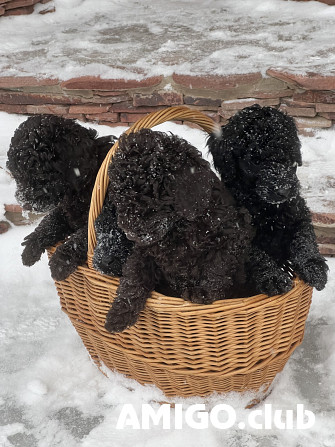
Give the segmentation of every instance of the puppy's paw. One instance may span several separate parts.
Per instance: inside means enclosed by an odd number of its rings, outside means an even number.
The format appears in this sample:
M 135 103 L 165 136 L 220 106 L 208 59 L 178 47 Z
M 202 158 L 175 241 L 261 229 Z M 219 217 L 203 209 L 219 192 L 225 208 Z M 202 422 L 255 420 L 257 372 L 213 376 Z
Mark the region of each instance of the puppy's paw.
M 277 270 L 277 271 L 269 273 L 263 276 L 260 280 L 256 281 L 256 288 L 258 293 L 263 293 L 269 296 L 272 296 L 285 293 L 291 290 L 293 286 L 292 278 L 285 272 L 281 270 Z
M 135 324 L 140 314 L 134 309 L 132 309 L 129 301 L 125 299 L 120 300 L 116 299 L 113 304 L 107 315 L 105 325 L 105 329 L 111 333 L 115 333 L 123 331 L 129 327 Z
M 304 281 L 311 286 L 316 288 L 318 291 L 323 290 L 327 282 L 327 277 L 328 267 L 325 260 L 320 257 L 320 258 L 308 260 L 301 268 L 299 272 L 297 272 Z
M 31 266 L 35 264 L 40 258 L 44 251 L 40 247 L 37 242 L 33 239 L 26 239 L 21 245 L 25 246 L 21 256 L 23 265 L 27 266 Z
M 56 252 L 49 261 L 49 265 L 51 273 L 52 278 L 57 281 L 61 281 L 65 279 L 76 270 L 78 264 L 73 264 L 65 253 L 60 252 Z

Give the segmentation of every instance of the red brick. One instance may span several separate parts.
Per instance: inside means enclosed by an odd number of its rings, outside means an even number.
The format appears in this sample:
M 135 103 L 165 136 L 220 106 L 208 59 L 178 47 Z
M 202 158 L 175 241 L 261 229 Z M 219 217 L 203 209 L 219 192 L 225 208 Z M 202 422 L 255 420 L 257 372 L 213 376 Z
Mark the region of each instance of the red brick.
M 324 256 L 334 256 L 335 254 L 335 244 L 319 244 L 318 247 L 321 255 L 322 254 Z
M 315 103 L 313 102 L 307 102 L 296 100 L 295 100 L 292 98 L 282 98 L 281 101 L 282 103 L 287 105 L 291 107 L 300 107 L 302 108 L 315 107 Z
M 123 101 L 119 103 L 113 104 L 110 109 L 110 111 L 117 112 L 117 113 L 122 112 L 129 112 L 133 111 L 135 113 L 137 110 L 138 109 L 134 107 L 133 104 L 132 100 L 126 100 L 128 101 Z
M 317 223 L 327 225 L 335 225 L 335 213 L 319 213 L 313 212 L 312 215 L 312 219 L 313 223 Z
M 88 104 L 89 103 L 98 104 L 111 104 L 109 105 L 116 104 L 122 102 L 128 102 L 132 105 L 131 98 L 129 95 L 119 95 L 117 96 L 95 96 L 92 98 L 87 99 Z
M 5 4 L 5 6 L 6 10 L 20 8 L 28 6 L 31 6 L 39 2 L 39 0 L 13 0 Z
M 86 114 L 86 118 L 91 121 L 95 121 L 102 122 L 100 121 L 111 122 L 118 122 L 119 118 L 119 114 L 117 113 L 103 113 L 99 114 Z
M 37 94 L 32 93 L 16 92 L 0 92 L 0 103 L 7 104 L 18 104 L 22 105 L 27 104 L 37 105 L 40 104 L 42 105 L 47 103 L 50 104 L 62 104 L 66 105 L 75 104 L 79 104 L 82 102 L 82 98 L 78 97 L 73 97 L 69 96 Z
M 334 113 L 335 111 L 335 104 L 323 104 L 317 103 L 316 106 L 316 111 L 319 112 L 329 112 Z
M 5 13 L 5 9 L 2 7 L 0 7 L 0 16 L 4 14 Z
M 270 68 L 266 72 L 268 75 L 284 81 L 290 83 L 292 83 L 306 89 L 317 90 L 335 90 L 335 75 L 324 76 L 313 72 L 309 72 L 304 75 L 299 74 L 291 73 L 287 71 L 279 69 Z
M 7 232 L 10 227 L 10 224 L 6 221 L 0 221 L 0 234 L 3 234 Z
M 335 247 L 335 234 L 332 236 L 328 236 L 330 237 L 319 235 L 321 236 L 316 236 L 316 239 L 317 243 L 322 244 L 334 244 Z
M 318 113 L 318 115 L 330 120 L 335 120 L 335 113 L 329 112 L 320 112 L 322 113 Z
M 23 210 L 21 206 L 17 204 L 5 204 L 4 207 L 6 212 L 22 213 Z
M 84 76 L 82 77 L 75 78 L 62 82 L 61 85 L 64 88 L 69 89 L 92 90 L 90 89 L 99 90 L 106 90 L 110 91 L 117 90 L 124 90 L 136 88 L 151 87 L 160 84 L 164 76 L 155 76 L 140 80 L 111 79 L 103 79 L 99 77 L 89 76 Z
M 300 117 L 314 117 L 316 114 L 315 108 L 309 107 L 304 108 L 300 107 L 291 107 L 283 104 L 280 106 L 280 110 L 287 113 L 287 115 L 291 116 Z
M 4 16 L 12 16 L 25 15 L 32 14 L 34 11 L 34 6 L 26 6 L 28 7 L 23 7 L 15 9 L 11 9 L 7 10 L 6 11 L 3 15 Z
M 9 113 L 22 114 L 26 114 L 27 112 L 27 106 L 25 105 L 14 105 L 0 104 L 0 111 L 3 111 Z
M 30 114 L 48 114 L 63 115 L 67 115 L 68 113 L 68 107 L 61 105 L 50 104 L 46 104 L 44 105 L 27 105 L 27 113 Z
M 174 105 L 178 105 L 183 104 L 183 94 L 172 91 L 160 91 L 147 95 L 139 94 L 135 94 L 133 98 L 133 104 L 135 107 L 142 106 L 151 106 Z
M 120 122 L 123 123 L 134 123 L 143 118 L 147 116 L 147 113 L 121 113 L 120 116 Z
M 327 118 L 320 117 L 316 116 L 318 117 L 311 118 L 307 118 L 299 117 L 295 118 L 295 122 L 298 128 L 316 128 L 314 127 L 321 128 L 328 128 L 332 126 L 332 122 L 331 121 L 326 119 Z
M 30 76 L 5 76 L 0 78 L 0 88 L 14 88 L 25 87 L 46 86 L 56 85 L 59 83 L 58 79 L 44 78 L 37 78 Z
M 298 93 L 296 91 L 294 94 L 292 100 L 296 102 L 311 103 L 315 103 L 315 95 L 318 93 L 323 93 L 309 90 L 306 90 L 306 91 Z
M 262 79 L 262 75 L 258 71 L 258 73 L 241 74 L 224 76 L 215 75 L 199 76 L 173 74 L 173 80 L 178 84 L 190 88 L 218 90 L 223 90 L 232 88 L 241 85 L 254 84 Z
M 274 106 L 279 104 L 279 98 L 263 99 L 249 98 L 248 98 L 241 100 L 223 101 L 221 105 L 222 110 L 240 110 L 246 107 L 247 107 L 251 106 L 255 104 L 259 104 L 261 106 Z
M 315 92 L 314 98 L 314 102 L 319 103 L 331 104 L 335 104 L 335 92 L 333 91 L 318 91 L 320 92 Z
M 82 105 L 76 105 L 70 106 L 69 111 L 70 114 L 85 114 L 83 115 L 90 114 L 96 114 L 108 112 L 111 106 L 107 105 L 101 106 L 97 105 L 93 105 L 89 104 L 85 105 L 84 104 Z
M 184 101 L 185 104 L 188 105 L 201 106 L 218 107 L 220 106 L 222 101 L 219 99 L 213 99 L 202 97 L 197 97 L 185 96 Z

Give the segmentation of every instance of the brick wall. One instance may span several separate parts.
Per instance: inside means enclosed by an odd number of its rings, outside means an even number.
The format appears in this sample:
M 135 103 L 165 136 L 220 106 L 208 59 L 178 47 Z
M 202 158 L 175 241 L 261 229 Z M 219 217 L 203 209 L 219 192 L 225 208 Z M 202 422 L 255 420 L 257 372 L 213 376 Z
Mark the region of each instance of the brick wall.
M 53 1 L 51 0 L 0 0 L 0 16 L 9 16 L 18 15 L 29 14 L 33 13 L 35 4 L 41 4 L 45 4 Z M 39 13 L 44 14 L 48 12 L 53 12 L 55 9 L 52 3 L 44 8 L 40 9 Z
M 202 111 L 221 124 L 226 123 L 228 118 L 244 107 L 256 103 L 282 109 L 295 118 L 300 132 L 305 133 L 317 128 L 330 128 L 335 122 L 335 76 L 326 77 L 311 73 L 306 77 L 271 68 L 267 72 L 267 76 L 263 78 L 260 73 L 226 76 L 194 76 L 174 75 L 168 78 L 153 77 L 138 81 L 114 80 L 88 76 L 62 81 L 55 79 L 39 79 L 32 77 L 0 77 L 0 110 L 11 113 L 32 114 L 49 113 L 112 126 L 129 125 L 150 112 L 166 107 L 183 104 Z M 335 215 L 332 208 L 328 213 L 313 213 L 313 220 L 321 253 L 327 255 L 335 256 L 335 237 L 334 233 Z M 20 206 L 6 205 L 6 218 L 17 225 L 31 222 L 22 216 Z M 2 223 L 0 231 L 6 231 L 9 226 Z
M 223 124 L 239 110 L 254 103 L 279 108 L 294 117 L 300 133 L 308 133 L 310 129 L 331 127 L 335 122 L 335 76 L 322 76 L 317 74 L 297 75 L 282 70 L 270 68 L 265 77 L 258 73 L 224 76 L 194 76 L 174 74 L 170 77 L 156 76 L 142 80 L 102 79 L 98 77 L 85 76 L 64 81 L 53 79 L 39 79 L 32 77 L 0 77 L 0 111 L 29 115 L 47 113 L 113 126 L 122 124 L 127 126 L 150 112 L 166 107 L 183 104 L 202 111 L 210 116 L 216 121 Z

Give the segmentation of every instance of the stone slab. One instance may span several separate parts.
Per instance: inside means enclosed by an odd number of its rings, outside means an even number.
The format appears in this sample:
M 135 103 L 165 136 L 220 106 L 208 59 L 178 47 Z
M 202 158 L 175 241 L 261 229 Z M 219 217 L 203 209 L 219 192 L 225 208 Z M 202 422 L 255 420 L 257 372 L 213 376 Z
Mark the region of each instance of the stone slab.
M 293 73 L 282 69 L 270 68 L 266 71 L 267 75 L 268 75 L 303 88 L 313 90 L 335 90 L 335 75 L 324 76 L 320 74 L 312 72 L 306 73 L 305 75 Z
M 140 88 L 147 87 L 151 87 L 160 84 L 164 76 L 159 76 L 149 77 L 145 79 L 139 80 L 111 79 L 102 79 L 101 77 L 87 76 L 82 76 L 84 77 L 79 77 L 68 80 L 61 83 L 61 87 L 65 89 L 80 90 L 111 90 L 109 91 L 118 90 L 123 90 Z
M 258 73 L 252 73 L 236 75 L 220 76 L 216 75 L 196 76 L 173 74 L 173 80 L 175 83 L 191 89 L 199 89 L 222 90 L 229 89 L 240 85 L 253 84 L 263 79 L 261 73 L 257 72 Z

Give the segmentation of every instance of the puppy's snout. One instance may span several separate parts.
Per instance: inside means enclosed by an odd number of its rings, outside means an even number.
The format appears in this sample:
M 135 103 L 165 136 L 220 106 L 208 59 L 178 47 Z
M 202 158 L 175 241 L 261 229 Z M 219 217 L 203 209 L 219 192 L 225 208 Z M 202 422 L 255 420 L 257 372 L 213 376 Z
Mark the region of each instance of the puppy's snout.
M 22 207 L 24 211 L 32 211 L 32 206 L 29 204 L 24 204 Z
M 281 196 L 286 198 L 289 197 L 291 189 L 289 188 L 285 188 L 283 187 L 278 189 L 278 192 Z

